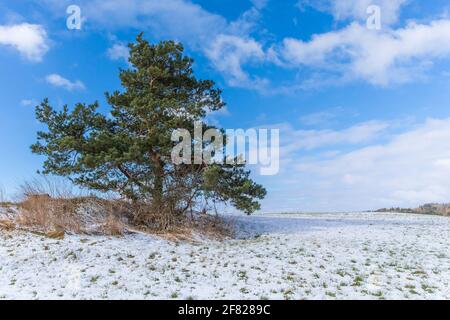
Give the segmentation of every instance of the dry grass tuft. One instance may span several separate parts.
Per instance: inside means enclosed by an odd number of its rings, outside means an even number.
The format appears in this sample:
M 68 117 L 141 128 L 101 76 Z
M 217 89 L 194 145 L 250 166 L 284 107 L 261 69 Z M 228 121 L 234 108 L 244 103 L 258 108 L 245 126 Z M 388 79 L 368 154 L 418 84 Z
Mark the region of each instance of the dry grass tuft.
M 215 240 L 223 240 L 231 238 L 234 233 L 234 222 L 224 220 L 221 216 L 204 215 L 197 214 L 194 216 L 184 218 L 182 223 L 178 223 L 169 230 L 165 231 L 156 232 L 157 235 L 170 241 L 179 242 L 181 241 L 194 242 L 200 238 L 205 238 Z M 154 231 L 148 233 L 155 233 Z
M 82 222 L 76 211 L 77 207 L 75 202 L 73 200 L 61 199 L 55 199 L 44 197 L 30 197 L 18 205 L 21 210 L 21 213 L 17 220 L 18 224 L 34 229 L 45 232 L 51 232 L 57 230 L 65 230 L 77 233 L 81 233 L 83 231 Z
M 116 217 L 112 214 L 110 214 L 106 219 L 105 223 L 101 225 L 101 229 L 104 234 L 112 236 L 122 236 L 127 230 L 126 225 L 122 222 Z
M 57 230 L 53 230 L 46 233 L 45 235 L 50 238 L 60 240 L 64 239 L 65 235 L 65 231 L 61 229 Z
M 0 228 L 3 229 L 7 230 L 8 231 L 16 229 L 14 228 L 16 227 L 14 222 L 7 220 L 0 220 Z
M 235 230 L 235 225 L 233 221 L 229 220 L 228 221 L 217 215 L 213 216 L 209 215 L 202 215 L 194 224 L 193 229 L 199 233 L 208 237 L 221 240 L 233 237 Z

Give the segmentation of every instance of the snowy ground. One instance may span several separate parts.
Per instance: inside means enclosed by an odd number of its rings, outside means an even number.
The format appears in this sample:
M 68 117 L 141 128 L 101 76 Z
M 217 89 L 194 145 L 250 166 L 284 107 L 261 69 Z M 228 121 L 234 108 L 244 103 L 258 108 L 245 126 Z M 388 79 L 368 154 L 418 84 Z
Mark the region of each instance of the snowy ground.
M 444 217 L 398 214 L 356 213 L 350 214 L 310 214 L 236 218 L 243 229 L 240 235 L 248 238 L 217 242 L 204 242 L 196 244 L 177 244 L 143 235 L 131 235 L 123 238 L 71 236 L 59 241 L 17 231 L 11 232 L 0 231 L 0 299 L 32 298 L 39 299 L 270 299 L 450 299 L 450 218 Z

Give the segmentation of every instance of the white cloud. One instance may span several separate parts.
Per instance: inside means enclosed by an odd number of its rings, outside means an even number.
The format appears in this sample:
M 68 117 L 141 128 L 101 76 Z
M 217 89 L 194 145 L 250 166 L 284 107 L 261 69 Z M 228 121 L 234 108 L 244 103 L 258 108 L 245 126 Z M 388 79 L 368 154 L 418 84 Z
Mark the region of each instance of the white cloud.
M 138 0 L 82 0 L 78 2 L 82 10 L 82 15 L 87 18 L 87 23 L 99 28 L 107 28 L 111 30 L 122 28 L 132 28 L 143 30 L 158 39 L 164 39 L 171 38 L 189 45 L 193 49 L 207 55 L 211 60 L 212 65 L 221 72 L 232 86 L 258 88 L 264 84 L 265 80 L 249 76 L 243 67 L 244 64 L 257 62 L 261 60 L 263 53 L 261 45 L 249 35 L 254 31 L 260 17 L 259 10 L 265 7 L 267 0 L 253 0 L 251 8 L 243 13 L 234 21 L 228 21 L 222 16 L 208 11 L 189 0 L 148 0 L 144 1 Z M 54 8 L 63 8 L 70 3 L 70 0 L 45 0 Z M 124 56 L 124 50 L 120 47 L 113 47 L 109 52 L 110 56 Z
M 294 67 L 308 67 L 349 80 L 361 79 L 375 85 L 388 85 L 392 83 L 401 83 L 410 81 L 422 75 L 422 71 L 430 67 L 435 59 L 444 58 L 450 58 L 450 20 L 439 20 L 426 24 L 411 23 L 404 28 L 380 32 L 369 30 L 360 24 L 354 23 L 343 29 L 313 36 L 310 41 L 304 41 L 292 38 L 285 38 L 279 53 L 285 64 Z
M 327 109 L 323 111 L 307 114 L 301 117 L 300 116 L 300 121 L 303 125 L 310 126 L 316 126 L 321 125 L 328 124 L 333 120 L 337 118 L 339 114 L 349 116 L 349 115 L 348 111 L 341 107 L 334 107 L 336 108 Z M 350 116 L 354 116 L 354 113 L 353 115 Z
M 349 146 L 329 145 L 326 151 L 309 155 L 304 152 L 289 153 L 287 157 L 282 157 L 280 176 L 271 177 L 270 185 L 276 186 L 275 191 L 269 193 L 264 210 L 268 211 L 272 209 L 285 210 L 341 211 L 356 210 L 367 210 L 393 206 L 412 207 L 431 202 L 450 202 L 450 118 L 446 119 L 429 119 L 422 123 L 414 125 L 401 133 L 392 134 L 383 138 L 383 142 L 371 143 L 348 151 Z
M 0 25 L 0 45 L 10 46 L 16 49 L 22 56 L 31 61 L 39 62 L 49 49 L 48 38 L 45 29 L 40 25 L 21 23 L 23 24 L 8 25 L 4 26 Z
M 389 123 L 378 121 L 370 121 L 368 122 L 360 123 L 348 128 L 341 130 L 294 130 L 291 125 L 287 124 L 278 125 L 272 127 L 279 127 L 282 142 L 282 154 L 289 157 L 295 152 L 302 150 L 311 150 L 319 148 L 332 146 L 340 144 L 349 145 L 355 145 L 369 142 L 380 137 L 389 127 Z
M 260 10 L 264 8 L 267 4 L 267 0 L 252 0 L 254 6 L 242 13 L 238 19 L 229 23 L 226 28 L 222 30 L 211 39 L 209 43 L 205 45 L 203 50 L 205 54 L 209 59 L 216 70 L 220 71 L 231 86 L 249 88 L 264 91 L 269 84 L 269 80 L 265 78 L 250 75 L 248 71 L 244 70 L 244 66 L 253 65 L 260 65 L 269 60 L 269 55 L 265 51 L 261 42 L 257 41 L 251 34 L 256 31 L 261 15 Z
M 86 19 L 86 24 L 96 28 L 106 28 L 110 30 L 115 30 L 127 28 L 132 28 L 140 30 L 145 30 L 160 38 L 165 38 L 169 37 L 200 47 L 203 41 L 208 41 L 212 35 L 219 33 L 227 27 L 227 23 L 226 19 L 219 15 L 210 12 L 204 9 L 199 5 L 187 0 L 111 0 L 107 1 L 101 0 L 81 0 L 77 3 L 82 9 L 82 14 Z M 46 3 L 52 7 L 56 12 L 59 12 L 73 2 L 72 0 L 46 0 Z
M 267 4 L 269 0 L 251 0 L 251 1 L 255 8 L 260 9 L 264 8 Z
M 36 106 L 38 104 L 35 99 L 24 99 L 20 101 L 20 104 L 23 106 Z
M 358 80 L 381 86 L 403 83 L 423 78 L 439 58 L 450 58 L 450 20 L 442 19 L 426 24 L 411 23 L 402 28 L 394 29 L 385 28 L 380 31 L 368 30 L 363 23 L 356 22 L 341 29 L 316 35 L 307 41 L 293 38 L 285 38 L 281 44 L 271 46 L 258 39 L 255 34 L 265 32 L 260 28 L 261 12 L 267 2 L 262 0 L 254 0 L 251 8 L 244 12 L 235 21 L 228 21 L 223 16 L 210 12 L 189 0 L 146 1 L 134 0 L 113 0 L 109 1 L 91 0 L 81 0 L 80 5 L 84 16 L 89 24 L 95 28 L 106 28 L 111 31 L 120 28 L 133 28 L 139 30 L 147 30 L 148 38 L 152 37 L 159 39 L 171 38 L 187 44 L 190 49 L 206 55 L 213 67 L 219 71 L 231 86 L 250 88 L 273 93 L 287 93 L 313 87 Z M 367 5 L 378 4 L 382 9 L 382 17 L 385 22 L 393 22 L 397 20 L 401 8 L 408 0 L 334 0 L 319 1 L 321 9 L 330 11 L 339 19 L 350 19 L 365 20 Z M 270 79 L 263 73 L 251 73 L 258 67 L 258 71 L 269 64 L 301 70 L 302 80 L 296 83 L 284 81 L 278 86 L 270 86 Z M 114 59 L 125 59 L 127 50 L 118 43 L 108 50 L 109 56 Z M 47 0 L 51 5 L 59 7 L 68 4 L 69 0 Z
M 311 6 L 319 10 L 330 12 L 336 20 L 341 20 L 354 19 L 365 22 L 368 16 L 367 12 L 367 8 L 372 5 L 376 5 L 380 7 L 381 11 L 381 20 L 384 25 L 388 25 L 397 22 L 401 7 L 408 3 L 410 0 L 299 0 L 298 5 L 301 9 L 306 5 Z
M 126 62 L 128 62 L 129 54 L 129 48 L 125 45 L 118 43 L 112 46 L 112 47 L 108 49 L 107 53 L 108 57 L 112 60 L 122 60 Z
M 250 61 L 257 61 L 262 62 L 265 58 L 265 54 L 261 45 L 253 39 L 245 39 L 241 37 L 230 35 L 222 35 L 217 36 L 211 45 L 206 51 L 206 55 L 217 69 L 228 77 L 230 85 L 250 87 L 261 87 L 266 84 L 266 80 L 255 78 L 251 79 L 247 73 L 242 69 L 242 65 Z
M 58 74 L 51 74 L 46 77 L 46 81 L 50 84 L 57 87 L 61 87 L 65 89 L 70 91 L 77 90 L 81 90 L 85 89 L 85 85 L 80 80 L 72 81 L 69 80 L 65 78 Z

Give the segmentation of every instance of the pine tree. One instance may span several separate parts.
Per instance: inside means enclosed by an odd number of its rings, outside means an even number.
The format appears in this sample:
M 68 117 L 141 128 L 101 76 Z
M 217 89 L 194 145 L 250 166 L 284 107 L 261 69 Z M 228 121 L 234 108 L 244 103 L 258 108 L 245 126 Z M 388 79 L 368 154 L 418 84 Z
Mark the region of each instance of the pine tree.
M 78 185 L 103 192 L 115 192 L 136 203 L 145 204 L 148 209 L 143 211 L 139 217 L 142 223 L 151 223 L 154 216 L 164 216 L 164 228 L 176 221 L 178 217 L 196 205 L 200 199 L 230 203 L 238 209 L 249 214 L 260 208 L 258 201 L 266 196 L 266 190 L 249 178 L 250 172 L 241 164 L 222 164 L 218 163 L 184 164 L 175 165 L 171 160 L 171 152 L 175 144 L 171 139 L 173 131 L 180 128 L 188 129 L 192 134 L 194 121 L 202 121 L 204 130 L 215 128 L 204 123 L 207 113 L 222 109 L 225 105 L 213 81 L 196 79 L 192 68 L 194 60 L 186 56 L 182 45 L 173 41 L 164 41 L 154 45 L 144 40 L 141 33 L 130 46 L 130 69 L 120 71 L 120 78 L 123 90 L 105 94 L 111 108 L 108 117 L 99 112 L 99 102 L 91 104 L 77 103 L 71 111 L 66 104 L 61 111 L 55 110 L 46 98 L 36 109 L 36 118 L 46 126 L 48 130 L 38 132 L 38 141 L 31 147 L 33 152 L 46 157 L 43 173 L 65 176 Z

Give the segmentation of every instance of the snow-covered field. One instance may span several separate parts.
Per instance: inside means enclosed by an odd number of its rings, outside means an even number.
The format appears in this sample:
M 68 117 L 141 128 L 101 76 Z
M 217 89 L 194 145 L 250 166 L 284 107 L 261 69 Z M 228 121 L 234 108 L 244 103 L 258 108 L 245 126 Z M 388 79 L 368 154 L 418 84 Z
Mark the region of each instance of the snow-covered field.
M 341 214 L 307 214 L 242 217 L 236 218 L 241 228 L 241 238 L 223 242 L 175 243 L 138 234 L 118 238 L 68 235 L 64 240 L 53 240 L 17 231 L 10 232 L 0 231 L 0 299 L 172 299 L 408 299 L 450 299 L 450 217 L 370 213 Z

